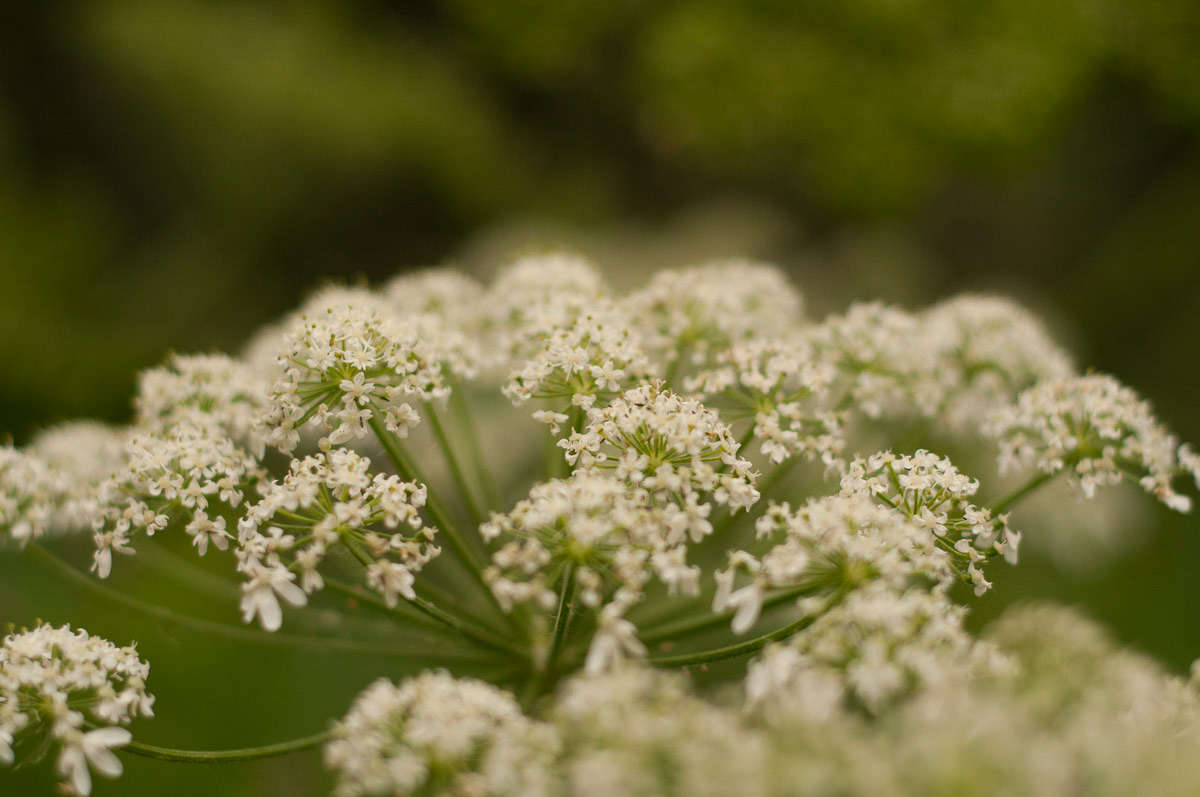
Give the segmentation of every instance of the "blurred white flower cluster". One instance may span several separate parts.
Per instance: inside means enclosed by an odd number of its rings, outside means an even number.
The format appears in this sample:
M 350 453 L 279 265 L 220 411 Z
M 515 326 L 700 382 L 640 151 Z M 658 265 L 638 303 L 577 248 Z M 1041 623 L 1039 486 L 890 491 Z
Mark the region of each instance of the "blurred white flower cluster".
M 56 767 L 67 793 L 89 795 L 92 784 L 90 769 L 110 778 L 122 775 L 122 764 L 112 750 L 128 744 L 132 738 L 125 726 L 135 718 L 153 716 L 154 698 L 144 688 L 149 668 L 133 647 L 120 648 L 86 631 L 44 626 L 7 636 L 0 647 L 0 765 L 14 763 L 14 747 L 37 749 L 42 756 L 51 747 L 57 748 Z
M 1033 316 L 1001 297 L 963 296 L 915 313 L 882 303 L 858 304 L 821 321 L 803 316 L 804 300 L 777 268 L 738 260 L 660 272 L 633 293 L 615 293 L 583 258 L 557 254 L 520 259 L 485 285 L 449 270 L 401 275 L 379 289 L 327 287 L 256 336 L 242 356 L 178 356 L 142 375 L 129 428 L 73 423 L 48 431 L 24 448 L 0 448 L 0 540 L 39 550 L 59 532 L 89 530 L 96 545 L 91 569 L 106 579 L 119 555 L 182 540 L 241 592 L 240 618 L 275 633 L 307 604 L 336 613 L 369 610 L 494 664 L 492 683 L 452 676 L 453 667 L 374 685 L 361 694 L 325 749 L 341 795 L 996 794 L 1017 783 L 1016 794 L 1108 793 L 1138 765 L 1196 787 L 1196 692 L 1115 646 L 1076 614 L 1025 610 L 985 640 L 967 629 L 968 600 L 993 588 L 995 569 L 1017 564 L 1020 539 L 1046 535 L 1067 558 L 1114 546 L 1129 530 L 1099 523 L 1071 524 L 1061 503 L 1037 511 L 1025 500 L 1056 480 L 1086 496 L 1123 481 L 1184 512 L 1200 479 L 1200 458 L 1167 431 L 1133 390 L 1104 375 L 1081 375 Z M 7 654 L 0 689 L 0 753 L 12 760 L 12 734 L 58 710 L 28 689 L 66 689 Z M 127 652 L 98 657 L 88 676 L 125 687 L 90 686 L 87 721 L 116 726 L 150 708 Z M 54 717 L 64 777 L 85 792 L 88 768 L 115 775 L 120 731 L 86 724 Z M 38 661 L 78 660 L 99 641 L 44 628 L 6 641 L 6 651 L 62 650 Z M 714 666 L 704 695 L 667 670 Z M 1060 658 L 1092 673 L 1090 681 L 1067 671 Z

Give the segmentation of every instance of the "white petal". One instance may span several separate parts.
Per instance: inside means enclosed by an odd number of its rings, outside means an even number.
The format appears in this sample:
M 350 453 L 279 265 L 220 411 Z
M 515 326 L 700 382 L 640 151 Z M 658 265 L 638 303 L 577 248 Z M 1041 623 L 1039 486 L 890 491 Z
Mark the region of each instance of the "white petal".
M 91 779 L 82 748 L 77 745 L 69 745 L 64 747 L 58 758 L 57 765 L 58 772 L 68 780 L 76 793 L 85 797 L 91 793 Z
M 264 630 L 273 632 L 280 629 L 282 622 L 282 610 L 273 593 L 268 589 L 263 589 L 255 594 L 255 604 L 261 625 Z

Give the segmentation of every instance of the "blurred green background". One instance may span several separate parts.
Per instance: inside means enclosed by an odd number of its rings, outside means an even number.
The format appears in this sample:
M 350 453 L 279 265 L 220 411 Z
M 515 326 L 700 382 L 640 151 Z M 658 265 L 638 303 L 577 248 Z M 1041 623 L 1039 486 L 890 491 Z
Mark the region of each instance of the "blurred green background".
M 790 269 L 817 315 L 858 298 L 884 298 L 913 308 L 965 289 L 1001 290 L 1034 306 L 1083 365 L 1114 374 L 1149 397 L 1165 422 L 1185 439 L 1200 439 L 1200 10 L 1195 0 L 1044 0 L 662 1 L 492 0 L 292 2 L 281 0 L 49 0 L 5 7 L 0 30 L 0 431 L 20 443 L 41 426 L 79 415 L 126 421 L 136 372 L 174 351 L 235 350 L 256 327 L 291 307 L 322 278 L 380 280 L 408 267 L 449 261 L 484 274 L 530 247 L 566 246 L 586 252 L 621 279 L 642 279 L 648 269 L 726 255 L 764 257 Z M 134 729 L 147 742 L 204 748 L 289 738 L 321 728 L 375 675 L 403 672 L 404 663 L 219 644 L 129 617 L 12 552 L 0 552 L 0 622 L 70 621 L 123 642 L 135 637 L 151 662 L 161 717 Z M 1200 598 L 1200 523 L 1148 506 L 1145 538 L 1121 558 L 1082 572 L 1030 555 L 975 611 L 980 623 L 1017 598 L 1049 596 L 1083 604 L 1125 639 L 1182 672 L 1200 650 L 1193 612 Z M 124 780 L 97 785 L 96 794 L 258 795 L 322 793 L 327 787 L 315 754 L 260 764 L 194 768 L 132 760 Z M 0 794 L 50 794 L 53 779 L 44 764 L 30 773 L 0 772 Z M 155 592 L 147 573 L 130 566 L 127 587 Z M 232 608 L 211 601 L 188 610 L 228 620 Z M 171 603 L 199 600 L 181 587 L 160 597 Z

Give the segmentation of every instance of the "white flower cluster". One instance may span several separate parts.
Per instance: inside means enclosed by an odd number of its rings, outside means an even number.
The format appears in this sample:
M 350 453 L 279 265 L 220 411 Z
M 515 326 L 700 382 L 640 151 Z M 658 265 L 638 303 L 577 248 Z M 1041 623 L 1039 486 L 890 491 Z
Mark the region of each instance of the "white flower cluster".
M 642 487 L 633 486 L 603 471 L 580 471 L 568 480 L 557 480 L 533 486 L 529 498 L 521 501 L 508 514 L 494 516 L 481 530 L 487 540 L 503 537 L 507 542 L 493 554 L 493 565 L 488 579 L 505 608 L 515 601 L 533 601 L 551 609 L 557 600 L 553 576 L 570 566 L 583 605 L 596 609 L 616 587 L 639 595 L 652 573 L 668 586 L 671 593 L 698 594 L 700 569 L 686 564 L 686 543 L 706 530 L 697 525 L 708 505 L 697 510 L 701 516 L 690 514 L 676 503 L 655 504 Z
M 744 726 L 737 711 L 728 711 L 690 694 L 685 680 L 678 675 L 659 673 L 646 668 L 625 666 L 602 675 L 576 677 L 564 686 L 555 705 L 554 719 L 561 728 L 567 755 L 562 767 L 565 782 L 563 794 L 575 797 L 686 795 L 693 797 L 717 797 L 765 794 L 768 773 L 767 746 L 764 736 Z
M 1075 375 L 1070 356 L 1051 339 L 1039 321 L 1023 308 L 1009 300 L 994 296 L 963 295 L 938 303 L 921 314 L 919 338 L 914 345 L 932 352 L 933 372 L 925 377 L 939 386 L 943 398 L 937 413 L 956 429 L 977 425 L 990 411 L 1010 403 L 1018 393 L 1042 381 L 1067 378 Z
M 481 340 L 486 328 L 485 320 L 478 310 L 484 301 L 484 287 L 466 275 L 447 269 L 428 269 L 422 271 L 400 275 L 383 286 L 382 293 L 394 314 L 416 329 L 419 341 L 435 341 L 446 371 L 456 376 L 469 379 L 475 377 L 480 369 L 490 366 L 496 358 L 488 354 Z
M 265 407 L 267 381 L 260 371 L 245 363 L 224 355 L 210 354 L 206 355 L 173 355 L 164 366 L 143 371 L 139 376 L 138 394 L 135 400 L 138 427 L 145 429 L 168 428 L 181 421 L 190 421 L 198 425 L 213 425 L 227 434 L 234 443 L 262 457 L 265 442 L 257 419 Z
M 6 531 L 6 537 L 22 545 L 45 534 L 52 523 L 58 498 L 65 486 L 59 474 L 47 465 L 45 461 L 22 450 L 5 445 L 0 447 L 0 530 Z
M 388 430 L 404 436 L 420 417 L 409 401 L 443 398 L 448 394 L 444 370 L 445 352 L 420 336 L 420 327 L 394 315 L 386 301 L 374 294 L 336 289 L 329 295 L 320 295 L 308 302 L 313 311 L 302 314 L 285 335 L 262 421 L 269 443 L 288 453 L 300 442 L 300 429 L 306 425 L 325 436 L 328 445 L 338 445 L 365 437 L 374 414 L 381 412 Z
M 590 409 L 598 399 L 605 402 L 630 385 L 646 380 L 650 366 L 626 304 L 610 298 L 599 275 L 586 261 L 563 255 L 522 259 L 499 275 L 489 296 L 495 349 L 512 368 L 501 391 L 517 405 L 536 398 L 549 402 L 549 408 L 535 411 L 534 418 L 549 425 L 556 435 L 572 408 Z
M 1200 764 L 1195 753 L 1200 742 L 1200 701 L 1194 688 L 1144 658 L 1116 646 L 1091 621 L 1068 609 L 1036 606 L 1008 612 L 989 637 L 1012 655 L 1017 665 L 1013 677 L 973 683 L 971 688 L 929 689 L 889 720 L 874 747 L 876 759 L 906 794 L 955 793 L 995 794 L 1007 793 L 1048 797 L 1085 789 L 1088 794 L 1109 797 L 1150 792 L 1188 795 L 1200 789 Z
M 845 444 L 842 427 L 844 413 L 833 410 L 829 398 L 836 371 L 829 363 L 817 360 L 807 340 L 797 339 L 755 339 L 738 343 L 716 354 L 713 367 L 684 382 L 688 390 L 699 392 L 709 406 L 715 406 L 718 399 L 732 405 L 727 417 L 745 416 L 751 419 L 754 438 L 761 440 L 760 452 L 775 464 L 791 456 L 818 457 L 828 466 L 834 466 Z
M 121 431 L 92 421 L 76 421 L 41 430 L 25 449 L 17 449 L 8 445 L 0 446 L 0 542 L 7 537 L 22 545 L 49 533 L 90 529 L 97 512 L 97 492 L 99 485 L 123 466 L 125 434 Z
M 44 626 L 7 636 L 0 647 L 0 764 L 13 764 L 15 741 L 28 735 L 58 746 L 57 770 L 64 779 L 63 789 L 72 794 L 89 795 L 92 781 L 89 767 L 105 777 L 118 777 L 123 767 L 111 750 L 130 743 L 132 736 L 124 727 L 137 717 L 152 717 L 154 698 L 144 689 L 150 666 L 139 658 L 134 647 L 120 648 L 85 631 Z
M 919 377 L 932 371 L 934 351 L 916 344 L 921 326 L 917 317 L 896 307 L 877 302 L 851 305 L 844 314 L 829 317 L 805 332 L 819 360 L 835 369 L 838 375 L 831 390 L 839 398 L 835 409 L 844 403 L 869 418 L 875 419 L 885 416 L 903 416 L 929 410 L 940 404 L 941 395 L 937 385 Z
M 957 431 L 974 431 L 992 411 L 1011 402 L 1019 392 L 1044 380 L 1067 378 L 1074 374 L 1069 356 L 1051 340 L 1037 320 L 1013 302 L 999 297 L 964 295 L 940 303 L 918 314 L 878 302 L 851 305 L 844 314 L 830 317 L 805 331 L 821 362 L 834 367 L 839 375 L 832 387 L 849 408 L 872 419 L 918 417 L 939 419 Z
M 1012 564 L 1016 563 L 1020 534 L 1009 529 L 1006 516 L 993 517 L 990 509 L 970 503 L 980 484 L 963 474 L 948 460 L 924 450 L 919 450 L 912 455 L 897 455 L 890 451 L 880 452 L 869 457 L 852 461 L 842 477 L 842 494 L 863 494 L 873 497 L 905 515 L 913 525 L 926 529 L 951 556 L 960 574 L 975 587 L 976 594 L 980 595 L 991 587 L 980 567 L 990 557 L 1000 555 Z
M 501 797 L 548 797 L 556 793 L 553 765 L 560 745 L 553 727 L 525 717 L 513 696 L 479 680 L 454 678 L 444 672 L 430 672 L 395 685 L 384 678 L 374 683 L 357 698 L 346 717 L 335 726 L 335 737 L 325 748 L 325 763 L 337 773 L 337 797 L 361 797 L 417 794 Z
M 482 324 L 476 309 L 483 302 L 485 290 L 483 285 L 465 274 L 446 268 L 431 268 L 398 275 L 383 286 L 382 293 L 398 314 L 404 317 L 420 316 L 426 318 L 439 318 L 454 328 L 465 328 Z
M 976 671 L 993 671 L 1003 667 L 1003 660 L 989 647 L 978 643 L 963 628 L 964 607 L 953 604 L 944 593 L 913 589 L 899 593 L 878 580 L 861 586 L 814 618 L 812 624 L 785 644 L 770 645 L 761 660 L 750 666 L 746 678 L 747 707 L 774 716 L 806 717 L 817 723 L 828 719 L 840 707 L 847 703 L 877 714 L 898 698 L 922 689 L 964 679 Z
M 652 383 L 630 389 L 604 407 L 589 409 L 587 427 L 559 442 L 571 464 L 587 469 L 613 469 L 616 477 L 646 489 L 651 500 L 676 500 L 700 518 L 698 507 L 701 496 L 711 496 L 711 500 L 734 510 L 748 508 L 759 499 L 751 462 L 738 456 L 739 446 L 717 412 L 707 408 L 696 399 L 681 396 Z M 696 539 L 708 532 L 704 524 L 694 523 L 689 533 Z
M 339 449 L 293 461 L 284 479 L 261 487 L 262 499 L 248 509 L 238 526 L 237 570 L 245 577 L 241 607 L 245 623 L 257 616 L 264 630 L 277 631 L 283 620 L 278 598 L 296 607 L 306 604 L 307 596 L 325 585 L 318 568 L 332 548 L 340 543 L 365 563 L 368 584 L 382 593 L 389 606 L 395 606 L 400 598 L 415 599 L 415 574 L 441 551 L 432 544 L 436 529 L 425 526 L 418 510 L 426 504 L 427 487 L 390 475 L 370 473 L 370 460 L 350 450 Z M 299 571 L 300 585 L 294 583 Z
M 709 356 L 738 342 L 761 337 L 786 337 L 803 323 L 803 299 L 780 270 L 770 265 L 742 260 L 728 260 L 695 267 L 666 270 L 656 273 L 645 287 L 628 297 L 629 314 L 638 320 L 645 346 L 659 360 L 670 362 L 684 356 L 694 365 L 704 365 Z
M 1021 394 L 1014 405 L 997 411 L 988 426 L 988 433 L 998 440 L 1000 469 L 1004 471 L 1031 466 L 1046 476 L 1066 470 L 1069 480 L 1090 498 L 1098 487 L 1130 479 L 1173 509 L 1183 512 L 1190 510 L 1191 500 L 1173 489 L 1173 478 L 1188 472 L 1200 486 L 1200 468 L 1195 457 L 1153 417 L 1149 403 L 1108 375 L 1090 375 L 1082 377 L 1042 382 Z
M 111 572 L 113 552 L 131 554 L 131 536 L 140 530 L 151 536 L 176 520 L 186 520 L 184 528 L 202 556 L 211 544 L 224 551 L 231 536 L 226 529 L 225 515 L 235 513 L 241 506 L 247 490 L 262 478 L 263 472 L 254 456 L 238 446 L 214 424 L 198 423 L 189 418 L 152 431 L 137 431 L 126 443 L 126 470 L 100 485 L 98 516 L 94 523 L 94 568 L 103 579 Z
M 607 401 L 629 385 L 644 382 L 650 371 L 650 363 L 637 341 L 630 320 L 619 305 L 607 299 L 598 299 L 568 319 L 555 319 L 556 326 L 544 328 L 530 327 L 526 333 L 540 344 L 532 356 L 512 372 L 502 391 L 518 405 L 532 398 L 549 400 L 551 409 L 538 411 L 533 417 L 550 425 L 556 435 L 560 425 L 568 420 L 568 413 L 555 410 L 590 409 L 598 400 Z
M 827 610 L 838 598 L 875 580 L 897 595 L 916 585 L 929 584 L 944 592 L 957 577 L 949 554 L 939 546 L 929 530 L 916 525 L 900 513 L 879 504 L 862 495 L 848 494 L 815 499 L 793 512 L 788 504 L 772 505 L 756 524 L 757 537 L 770 543 L 769 551 L 760 557 L 743 550 L 731 552 L 726 570 L 716 572 L 717 588 L 713 603 L 713 612 L 735 611 L 731 626 L 736 633 L 745 633 L 757 622 L 771 591 L 786 597 L 803 596 L 805 608 Z M 735 589 L 738 574 L 748 575 L 751 582 Z
M 483 297 L 480 306 L 481 315 L 486 318 L 492 340 L 491 344 L 508 363 L 517 363 L 533 357 L 545 344 L 537 335 L 551 330 L 569 328 L 574 320 L 608 295 L 608 288 L 598 271 L 584 259 L 573 255 L 554 253 L 521 258 L 501 271 Z
M 379 680 L 359 697 L 325 750 L 341 797 L 364 795 L 681 795 L 969 794 L 983 776 L 1010 778 L 1015 794 L 1138 793 L 1137 767 L 1182 771 L 1179 794 L 1200 793 L 1200 701 L 1194 688 L 1067 626 L 1078 620 L 1026 612 L 986 641 L 967 633 L 954 584 L 990 589 L 984 565 L 1001 558 L 1015 564 L 1020 536 L 1009 529 L 1007 511 L 1061 471 L 1088 496 L 1099 486 L 1127 479 L 1180 511 L 1189 506 L 1172 481 L 1187 475 L 1200 486 L 1200 457 L 1163 430 L 1137 395 L 1107 376 L 1074 377 L 1069 359 L 1023 310 L 1002 299 L 963 296 L 914 314 L 882 303 L 859 304 L 816 324 L 802 319 L 803 302 L 778 269 L 738 260 L 660 273 L 633 294 L 614 294 L 586 260 L 553 254 L 521 259 L 487 286 L 445 270 L 400 276 L 380 289 L 324 288 L 238 357 L 183 355 L 141 375 L 134 424 L 125 430 L 84 424 L 51 430 L 23 449 L 0 447 L 0 532 L 21 544 L 62 528 L 91 528 L 101 577 L 140 534 L 181 527 L 199 551 L 236 568 L 243 620 L 277 632 L 286 605 L 303 606 L 325 587 L 351 593 L 403 625 L 421 611 L 421 640 L 474 668 L 514 677 L 530 716 L 499 687 L 434 671 L 398 684 Z M 110 749 L 130 739 L 120 725 L 151 711 L 137 654 L 64 628 L 9 636 L 0 652 L 0 759 L 11 762 L 19 735 L 42 733 L 60 745 L 59 769 L 76 793 L 90 788 L 89 768 L 110 776 L 121 769 Z M 998 440 L 1001 470 L 1033 466 L 1031 480 L 989 506 L 976 498 L 980 484 L 916 440 L 983 430 Z M 736 699 L 711 701 L 647 666 L 695 667 L 761 651 Z M 356 563 L 381 600 L 337 581 L 339 566 Z M 798 467 L 813 459 L 839 478 L 835 495 Z M 552 440 L 509 405 L 535 401 Z M 371 433 L 390 464 L 368 460 L 358 442 Z M 429 566 L 444 538 L 454 562 Z M 761 492 L 792 499 L 759 510 Z M 1056 653 L 1030 653 L 1039 634 Z M 405 440 L 423 411 L 429 427 Z M 347 621 L 347 634 L 377 628 Z M 733 680 L 714 667 L 703 679 Z M 430 404 L 454 398 L 446 415 Z

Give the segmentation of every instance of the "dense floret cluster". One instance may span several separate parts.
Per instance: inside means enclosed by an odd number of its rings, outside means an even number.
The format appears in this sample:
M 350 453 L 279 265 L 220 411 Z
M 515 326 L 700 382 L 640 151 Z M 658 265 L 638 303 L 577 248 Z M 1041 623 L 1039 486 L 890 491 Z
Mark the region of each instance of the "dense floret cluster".
M 92 784 L 90 770 L 111 778 L 123 773 L 121 762 L 111 750 L 130 743 L 132 736 L 125 726 L 138 717 L 153 717 L 154 698 L 144 688 L 149 669 L 133 647 L 120 648 L 83 630 L 44 626 L 7 636 L 0 647 L 0 764 L 13 764 L 15 744 L 57 748 L 56 770 L 64 780 L 63 787 L 70 794 L 89 795 Z
M 1050 607 L 1013 613 L 987 638 L 968 630 L 969 601 L 991 589 L 997 569 L 1018 564 L 1019 528 L 1079 561 L 1128 533 L 1114 522 L 1080 533 L 1062 506 L 1034 512 L 1024 500 L 1056 481 L 1090 499 L 1099 487 L 1126 480 L 1181 512 L 1200 483 L 1200 457 L 1170 434 L 1134 392 L 1106 375 L 1081 376 L 1035 318 L 1005 299 L 963 296 L 915 313 L 876 301 L 815 321 L 781 272 L 758 262 L 729 261 L 661 272 L 633 293 L 616 293 L 582 258 L 557 254 L 522 258 L 485 285 L 453 271 L 401 275 L 379 289 L 327 287 L 256 337 L 241 356 L 177 355 L 141 376 L 130 427 L 75 422 L 46 431 L 25 448 L 0 447 L 0 539 L 51 561 L 56 534 L 92 535 L 95 576 L 109 578 L 116 554 L 154 551 L 228 604 L 225 621 L 189 617 L 184 607 L 148 607 L 158 621 L 282 644 L 375 645 L 440 668 L 412 667 L 369 686 L 331 731 L 247 756 L 323 744 L 339 797 L 374 795 L 588 797 L 595 795 L 1005 794 L 986 775 L 1022 794 L 1136 794 L 1139 784 L 1200 786 L 1200 699 L 1194 686 L 1119 648 L 1083 617 Z M 22 758 L 20 736 L 51 739 L 67 789 L 88 793 L 91 773 L 121 774 L 113 748 L 145 753 L 122 726 L 151 712 L 142 660 L 85 632 L 43 627 L 7 638 L 0 652 L 0 763 Z M 680 672 L 723 662 L 695 689 Z

